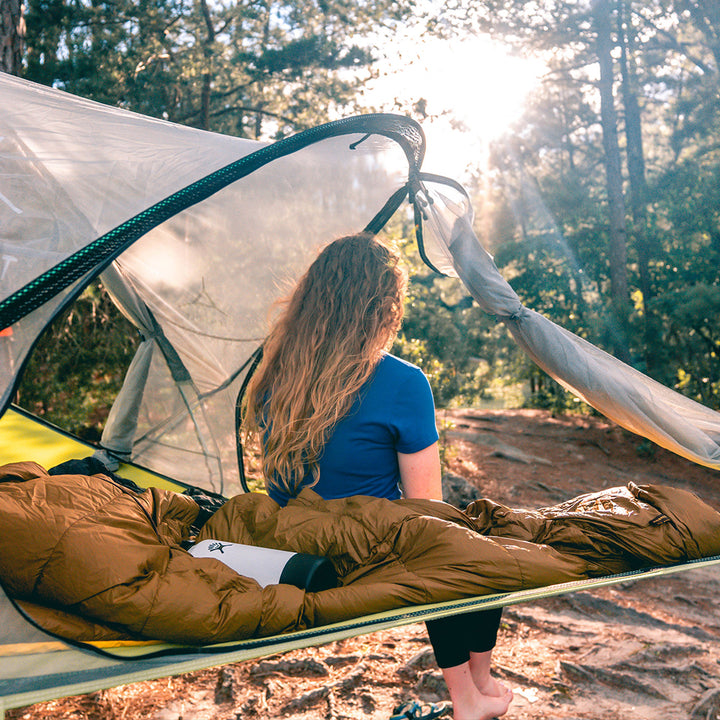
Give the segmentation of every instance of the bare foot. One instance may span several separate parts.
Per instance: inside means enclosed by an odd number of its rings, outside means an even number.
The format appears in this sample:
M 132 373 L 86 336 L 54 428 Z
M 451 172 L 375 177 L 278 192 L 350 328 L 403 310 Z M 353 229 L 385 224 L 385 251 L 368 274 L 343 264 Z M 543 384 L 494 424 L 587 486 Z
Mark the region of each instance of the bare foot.
M 459 708 L 455 709 L 455 703 L 454 705 L 453 720 L 490 720 L 503 715 L 507 712 L 513 697 L 512 691 L 508 690 L 502 697 L 484 695 L 480 695 L 474 707 L 463 710 Z
M 479 685 L 476 681 L 476 686 L 482 694 L 494 697 L 503 697 L 510 689 L 491 676 L 487 676 Z
M 479 652 L 470 652 L 470 658 L 468 663 L 473 682 L 477 689 L 484 695 L 496 697 L 502 697 L 507 693 L 508 688 L 498 681 L 491 677 L 492 651 Z

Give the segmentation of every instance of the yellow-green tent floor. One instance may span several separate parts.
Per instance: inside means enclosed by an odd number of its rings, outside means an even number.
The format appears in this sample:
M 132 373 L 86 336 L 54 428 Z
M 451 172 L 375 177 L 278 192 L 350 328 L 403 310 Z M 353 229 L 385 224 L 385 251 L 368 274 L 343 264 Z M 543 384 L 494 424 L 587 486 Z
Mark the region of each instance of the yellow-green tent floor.
M 626 581 L 660 576 L 680 571 L 720 564 L 720 556 L 667 567 L 662 567 L 522 591 L 407 608 L 362 617 L 351 621 L 278 636 L 200 647 L 177 646 L 159 642 L 102 642 L 77 645 L 49 635 L 27 622 L 4 594 L 0 601 L 0 711 L 62 697 L 256 658 L 360 635 L 442 616 L 527 602 L 580 590 L 587 590 Z M 90 455 L 95 448 L 35 419 L 17 408 L 11 408 L 0 420 L 0 464 L 21 460 L 34 460 L 49 468 L 65 460 Z M 129 464 L 121 468 L 120 473 L 143 485 L 153 484 L 180 490 L 184 487 Z
M 46 423 L 17 407 L 11 406 L 0 418 L 0 465 L 13 462 L 26 461 L 34 461 L 48 469 L 70 459 L 88 457 L 98 448 L 94 445 L 84 442 L 53 425 Z M 131 464 L 122 464 L 118 472 L 121 476 L 129 479 L 144 487 L 155 486 L 182 492 L 185 486 Z
M 660 576 L 680 571 L 696 569 L 720 563 L 720 556 L 674 566 L 658 568 L 510 593 L 402 609 L 363 617 L 356 620 L 289 634 L 198 648 L 179 647 L 161 643 L 93 643 L 94 649 L 101 651 L 110 651 L 118 657 L 112 658 L 95 655 L 91 649 L 81 650 L 59 641 L 12 644 L 0 648 L 0 708 L 5 709 L 24 706 L 68 695 L 81 694 L 115 686 L 183 673 L 331 642 L 393 627 L 458 613 L 522 603 L 581 590 L 588 590 L 626 581 Z M 37 669 L 46 666 L 53 671 L 37 676 Z M 153 657 L 141 657 L 152 651 Z

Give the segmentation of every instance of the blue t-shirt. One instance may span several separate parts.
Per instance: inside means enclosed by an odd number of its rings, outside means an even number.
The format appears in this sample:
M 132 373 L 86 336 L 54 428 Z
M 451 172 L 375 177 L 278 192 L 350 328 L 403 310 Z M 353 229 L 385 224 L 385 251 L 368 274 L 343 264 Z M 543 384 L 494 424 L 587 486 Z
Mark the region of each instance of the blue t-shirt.
M 384 354 L 372 375 L 361 389 L 348 414 L 337 423 L 326 443 L 318 463 L 320 472 L 319 481 L 312 489 L 325 499 L 362 495 L 393 499 L 400 498 L 400 478 L 397 453 L 410 454 L 424 449 L 438 440 L 432 391 L 427 379 L 420 368 L 390 354 Z M 285 505 L 290 497 L 277 487 L 270 487 L 268 495 L 281 505 Z M 305 479 L 305 483 L 312 481 L 309 474 Z

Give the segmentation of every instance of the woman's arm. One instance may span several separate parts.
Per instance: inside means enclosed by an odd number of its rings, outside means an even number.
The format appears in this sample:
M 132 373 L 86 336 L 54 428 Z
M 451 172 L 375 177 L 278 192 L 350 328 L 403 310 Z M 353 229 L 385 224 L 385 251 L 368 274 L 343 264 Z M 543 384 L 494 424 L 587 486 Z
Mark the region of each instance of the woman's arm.
M 441 466 L 437 441 L 426 448 L 415 453 L 406 454 L 398 452 L 398 460 L 403 496 L 410 499 L 442 499 Z

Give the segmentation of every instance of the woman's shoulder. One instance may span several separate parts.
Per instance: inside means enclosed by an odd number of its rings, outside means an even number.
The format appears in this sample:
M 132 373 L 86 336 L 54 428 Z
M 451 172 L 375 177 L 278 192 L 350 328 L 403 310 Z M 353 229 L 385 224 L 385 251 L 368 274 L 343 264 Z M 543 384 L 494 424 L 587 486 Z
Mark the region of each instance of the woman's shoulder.
M 378 375 L 395 380 L 399 380 L 415 378 L 425 378 L 423 371 L 416 365 L 403 359 L 389 353 L 384 353 L 378 365 L 376 373 Z

